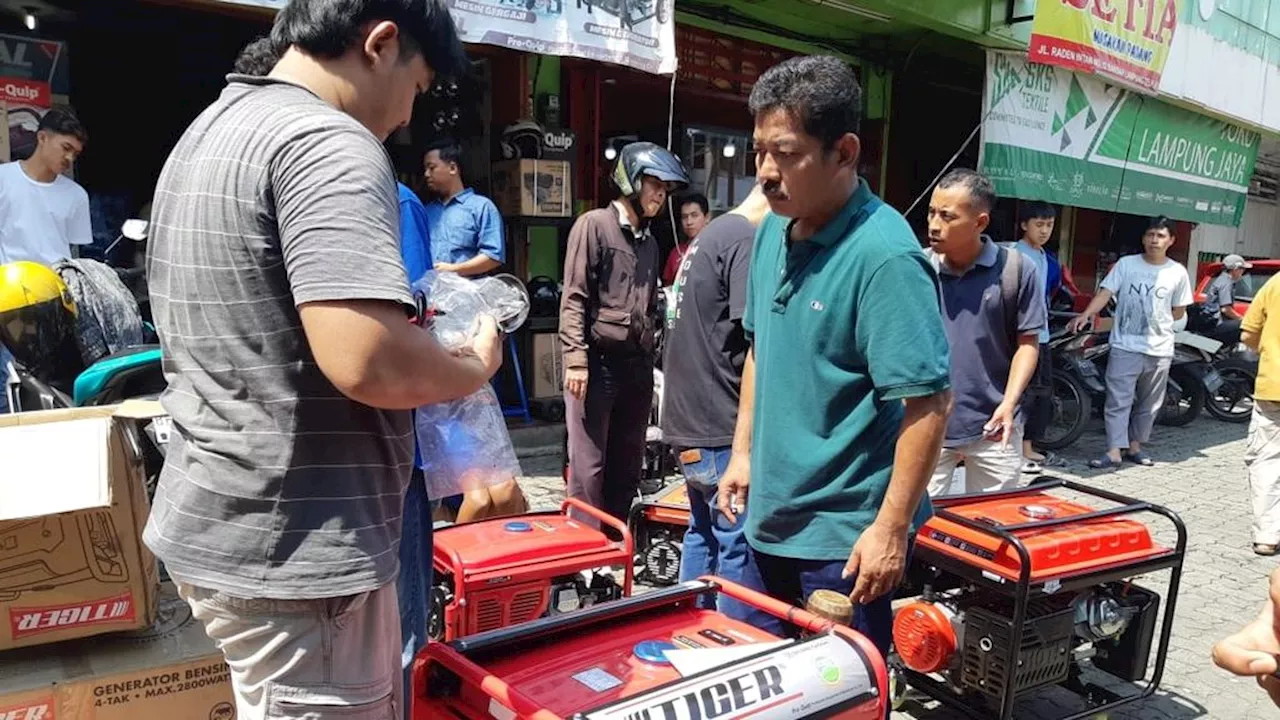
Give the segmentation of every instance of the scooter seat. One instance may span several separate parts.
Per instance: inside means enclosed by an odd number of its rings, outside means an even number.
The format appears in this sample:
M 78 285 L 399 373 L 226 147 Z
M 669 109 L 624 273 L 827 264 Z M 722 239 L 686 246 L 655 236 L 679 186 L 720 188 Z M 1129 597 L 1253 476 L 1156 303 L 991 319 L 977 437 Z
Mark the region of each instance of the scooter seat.
M 76 406 L 99 404 L 93 401 L 100 396 L 114 383 L 145 368 L 152 368 L 160 365 L 162 353 L 159 345 L 143 345 L 130 348 L 107 356 L 94 363 L 76 378 L 73 388 L 73 401 Z

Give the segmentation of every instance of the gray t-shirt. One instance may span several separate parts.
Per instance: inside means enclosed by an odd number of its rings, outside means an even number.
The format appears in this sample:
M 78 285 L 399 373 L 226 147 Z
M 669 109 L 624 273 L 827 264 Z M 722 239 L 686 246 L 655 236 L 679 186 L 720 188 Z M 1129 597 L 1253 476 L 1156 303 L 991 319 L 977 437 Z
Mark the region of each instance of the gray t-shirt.
M 345 596 L 378 588 L 396 577 L 403 490 L 412 469 L 413 443 L 410 413 L 374 409 L 347 398 L 321 373 L 303 331 L 297 306 L 306 302 L 363 299 L 412 303 L 399 251 L 397 184 L 383 145 L 365 127 L 301 87 L 271 79 L 234 76 L 218 100 L 190 125 L 167 160 L 155 193 L 148 268 L 154 316 L 162 344 L 168 389 L 161 400 L 175 425 L 144 540 L 178 580 L 241 597 L 295 599 Z
M 1217 275 L 1206 288 L 1204 306 L 1211 313 L 1205 313 L 1210 317 L 1215 326 L 1221 323 L 1222 318 L 1221 309 L 1230 308 L 1234 305 L 1234 281 L 1226 271 Z

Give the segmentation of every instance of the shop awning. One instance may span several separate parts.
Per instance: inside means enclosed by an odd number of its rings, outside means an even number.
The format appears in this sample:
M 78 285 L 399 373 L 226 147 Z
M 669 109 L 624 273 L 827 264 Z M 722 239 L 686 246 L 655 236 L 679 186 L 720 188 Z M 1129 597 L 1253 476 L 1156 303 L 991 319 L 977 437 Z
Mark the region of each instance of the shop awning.
M 1165 215 L 1178 220 L 1235 226 L 1241 221 L 1260 140 L 1258 133 L 1123 89 L 1097 78 L 1027 61 L 1024 55 L 991 51 L 988 55 L 984 103 L 981 164 L 1001 195 L 1139 215 Z
M 500 2 L 480 0 L 446 0 L 463 42 L 492 45 L 531 53 L 576 57 L 628 66 L 645 72 L 669 74 L 676 70 L 674 0 L 520 0 Z M 280 10 L 287 4 L 287 0 L 201 0 L 207 4 L 238 5 Z

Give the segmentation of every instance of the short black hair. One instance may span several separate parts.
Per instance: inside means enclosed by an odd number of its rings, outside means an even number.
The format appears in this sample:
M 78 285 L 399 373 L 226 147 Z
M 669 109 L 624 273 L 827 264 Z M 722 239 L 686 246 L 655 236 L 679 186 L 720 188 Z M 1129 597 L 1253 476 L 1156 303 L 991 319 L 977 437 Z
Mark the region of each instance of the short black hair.
M 958 186 L 963 186 L 976 206 L 988 213 L 994 209 L 997 199 L 997 195 L 993 184 L 987 176 L 975 170 L 967 168 L 955 168 L 947 173 L 937 184 L 937 188 L 946 189 Z
M 276 15 L 271 37 L 281 49 L 296 46 L 309 55 L 327 59 L 338 58 L 362 39 L 364 29 L 371 23 L 382 21 L 394 22 L 399 27 L 402 54 L 406 60 L 419 53 L 436 74 L 448 77 L 465 77 L 470 71 L 470 65 L 457 33 L 455 24 L 443 0 L 292 0 Z
M 709 214 L 709 202 L 706 196 L 701 193 L 694 192 L 681 195 L 677 198 L 678 203 L 677 207 L 683 210 L 683 206 L 690 203 L 696 203 L 699 207 L 704 215 Z
M 799 119 L 806 133 L 820 139 L 825 149 L 831 149 L 844 134 L 859 132 L 862 113 L 862 92 L 852 68 L 842 60 L 831 56 L 802 56 L 789 59 L 772 67 L 756 80 L 749 98 L 749 109 L 755 119 L 772 110 L 782 109 Z
M 1041 201 L 1032 201 L 1022 205 L 1019 222 L 1028 222 L 1033 220 L 1046 219 L 1056 219 L 1057 215 L 1056 209 L 1048 203 Z
M 233 72 L 238 74 L 259 77 L 268 75 L 282 56 L 282 48 L 269 36 L 263 36 L 256 39 L 244 47 L 234 63 Z
M 438 152 L 441 160 L 448 163 L 461 164 L 462 151 L 460 144 L 455 140 L 451 138 L 444 138 L 435 141 L 428 144 L 423 154 L 423 157 L 433 151 Z
M 46 131 L 60 135 L 72 136 L 79 140 L 82 145 L 88 145 L 88 132 L 70 108 L 53 108 L 44 114 L 38 125 L 38 131 Z
M 1155 230 L 1165 229 L 1171 237 L 1176 236 L 1176 226 L 1175 222 L 1166 216 L 1161 215 L 1152 218 L 1143 234 Z

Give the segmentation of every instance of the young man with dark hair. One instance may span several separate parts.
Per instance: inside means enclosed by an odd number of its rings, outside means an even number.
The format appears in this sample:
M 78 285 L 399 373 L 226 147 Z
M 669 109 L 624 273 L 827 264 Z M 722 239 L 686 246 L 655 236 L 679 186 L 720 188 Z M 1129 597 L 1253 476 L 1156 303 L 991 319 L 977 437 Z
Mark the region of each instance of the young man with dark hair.
M 89 245 L 93 242 L 88 195 L 83 188 L 65 175 L 87 144 L 88 137 L 82 123 L 68 110 L 54 108 L 48 111 L 39 123 L 36 149 L 29 158 L 0 165 L 0 265 L 20 261 L 31 261 L 50 266 L 73 256 L 73 246 Z M 0 415 L 9 411 L 7 387 L 10 358 L 8 351 L 0 344 Z
M 1048 203 L 1037 201 L 1024 204 L 1020 215 L 1021 238 L 1013 247 L 1035 266 L 1038 285 L 1046 307 L 1046 323 L 1039 333 L 1039 359 L 1027 393 L 1025 432 L 1022 439 L 1023 472 L 1033 474 L 1041 472 L 1046 456 L 1036 450 L 1035 444 L 1042 440 L 1052 418 L 1052 363 L 1048 344 L 1050 335 L 1047 311 L 1054 296 L 1062 284 L 1062 268 L 1056 256 L 1046 246 L 1052 236 L 1056 221 L 1056 210 Z
M 676 156 L 651 142 L 635 142 L 622 147 L 611 179 L 620 194 L 609 206 L 585 213 L 575 221 L 568 238 L 560 312 L 560 338 L 563 350 L 569 473 L 567 493 L 626 522 L 640 479 L 648 420 L 652 408 L 655 358 L 654 318 L 658 288 L 660 254 L 649 224 L 664 210 L 669 193 L 687 187 L 689 178 Z
M 401 657 L 405 684 L 405 719 L 409 717 L 411 693 L 408 687 L 412 662 L 417 653 L 426 642 L 430 608 L 429 596 L 432 574 L 431 555 L 433 526 L 420 455 L 415 446 L 413 473 L 405 493 L 399 559 L 400 567 L 396 582 L 403 648 Z M 400 222 L 400 250 L 410 285 L 422 278 L 431 266 L 430 247 L 425 208 L 413 190 L 398 182 Z M 270 73 L 282 54 L 270 37 L 262 37 L 245 46 L 235 62 L 233 72 L 260 78 Z
M 89 140 L 82 123 L 68 110 L 55 108 L 48 111 L 40 121 L 35 151 L 28 159 L 0 165 L 0 265 L 23 260 L 51 266 L 72 256 L 72 246 L 92 244 L 89 201 L 86 191 L 66 175 Z
M 800 605 L 814 590 L 827 589 L 849 595 L 857 606 L 854 625 L 886 653 L 890 642 L 892 592 L 903 576 L 912 532 L 931 513 L 925 490 L 943 438 L 949 404 L 948 347 L 938 304 L 938 282 L 903 216 L 877 198 L 856 171 L 860 156 L 861 91 L 851 67 L 835 57 L 796 57 L 774 66 L 757 80 L 750 97 L 758 179 L 773 211 L 763 221 L 754 244 L 743 327 L 753 345 L 745 363 L 732 457 L 719 485 L 719 507 L 731 523 L 746 509 L 746 532 L 770 595 Z
M 954 406 L 943 447 L 928 490 L 931 498 L 951 494 L 954 471 L 961 460 L 965 461 L 965 492 L 988 492 L 1016 488 L 1021 473 L 1023 421 L 1020 410 L 1021 398 L 1037 366 L 1039 333 L 1046 325 L 1047 315 L 1036 267 L 1013 249 L 1001 247 L 985 234 L 997 197 L 989 178 L 969 169 L 955 169 L 942 178 L 934 189 L 928 210 L 928 234 L 933 262 L 941 285 L 943 320 L 950 345 L 950 372 Z
M 505 239 L 501 215 L 492 201 L 465 186 L 460 167 L 461 147 L 453 140 L 443 140 L 430 147 L 424 158 L 425 176 L 428 188 L 437 198 L 427 205 L 435 270 L 443 272 L 451 272 L 470 277 L 484 275 L 498 268 L 505 261 Z
M 669 252 L 664 267 L 662 276 L 664 287 L 674 283 L 681 266 L 692 244 L 710 221 L 708 198 L 699 193 L 689 193 L 678 199 L 679 213 L 685 240 L 682 244 L 677 237 L 676 246 Z
M 144 537 L 229 663 L 239 718 L 398 718 L 402 715 L 400 619 L 395 582 L 403 497 L 413 464 L 412 408 L 468 395 L 492 377 L 502 357 L 495 325 L 487 321 L 469 352 L 455 355 L 406 319 L 414 310 L 402 258 L 395 177 L 382 142 L 410 119 L 414 99 L 440 74 L 463 72 L 467 64 L 446 6 L 438 0 L 292 0 L 277 16 L 271 39 L 285 52 L 267 78 L 233 75 L 219 99 L 197 118 L 175 147 L 158 180 L 148 270 L 169 385 L 161 400 L 176 424 Z
M 742 326 L 754 233 L 770 207 L 758 185 L 741 205 L 713 221 L 697 233 L 672 287 L 677 300 L 667 307 L 667 338 L 664 350 L 665 381 L 662 426 L 664 441 L 676 451 L 690 500 L 690 523 L 683 542 L 680 565 L 681 582 L 713 574 L 759 591 L 764 588 L 743 531 L 743 518 L 727 523 L 717 508 L 717 484 L 728 465 L 741 392 L 742 372 L 749 346 Z M 717 601 L 719 610 L 734 618 L 760 624 L 768 617 L 735 600 L 722 596 Z
M 1186 269 L 1166 255 L 1175 238 L 1174 222 L 1163 216 L 1152 219 L 1143 237 L 1143 254 L 1122 257 L 1107 273 L 1097 294 L 1082 313 L 1070 321 L 1069 329 L 1078 333 L 1115 297 L 1116 303 L 1106 375 L 1107 396 L 1105 408 L 1105 423 L 1108 442 L 1106 454 L 1088 463 L 1095 469 L 1116 468 L 1125 460 L 1149 467 L 1154 463 L 1141 447 L 1148 439 L 1163 401 L 1174 347 L 1174 323 L 1182 318 L 1193 299 L 1191 285 Z

